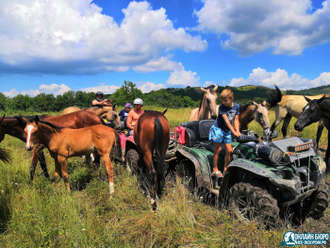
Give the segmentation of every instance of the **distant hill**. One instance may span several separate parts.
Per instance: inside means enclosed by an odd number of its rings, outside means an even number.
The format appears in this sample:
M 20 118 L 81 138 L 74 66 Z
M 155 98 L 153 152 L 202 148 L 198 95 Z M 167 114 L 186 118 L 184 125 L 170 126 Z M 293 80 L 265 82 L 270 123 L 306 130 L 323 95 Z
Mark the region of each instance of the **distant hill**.
M 223 86 L 219 86 L 217 92 L 220 93 L 224 88 L 229 88 L 234 92 L 235 102 L 238 102 L 240 104 L 245 104 L 251 102 L 252 100 L 256 101 L 260 103 L 263 99 L 267 99 L 271 92 L 275 91 L 275 86 L 272 88 L 262 86 L 246 85 L 248 86 L 233 87 Z M 185 88 L 167 88 L 166 91 L 176 96 L 189 96 L 192 100 L 196 101 L 200 101 L 203 94 L 202 90 L 198 87 L 191 87 L 189 86 Z M 297 95 L 311 95 L 326 94 L 330 94 L 330 85 L 322 86 L 305 90 L 301 90 L 293 91 L 295 90 L 282 91 L 282 95 L 288 95 L 286 94 Z M 221 99 L 218 99 L 219 104 Z

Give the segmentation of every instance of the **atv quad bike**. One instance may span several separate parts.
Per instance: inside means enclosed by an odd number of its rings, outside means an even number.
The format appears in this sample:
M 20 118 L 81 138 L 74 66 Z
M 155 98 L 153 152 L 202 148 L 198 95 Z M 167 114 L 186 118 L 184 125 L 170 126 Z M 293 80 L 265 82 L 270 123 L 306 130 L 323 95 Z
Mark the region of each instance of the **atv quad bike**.
M 211 173 L 213 166 L 214 142 L 208 140 L 209 130 L 215 120 L 202 120 L 183 123 L 176 130 L 176 139 L 179 144 L 175 155 L 176 159 L 171 161 L 172 165 L 175 164 L 177 173 L 185 183 L 186 187 L 192 192 L 202 192 L 206 190 L 218 196 L 219 206 L 225 206 L 238 218 L 244 221 L 256 220 L 268 227 L 274 226 L 280 216 L 291 211 L 291 218 L 294 223 L 301 224 L 306 217 L 320 218 L 327 207 L 329 202 L 329 188 L 325 181 L 326 166 L 322 157 L 317 154 L 315 141 L 311 139 L 305 139 L 296 137 L 280 140 L 272 141 L 278 134 L 274 132 L 269 133 L 262 143 L 252 131 L 247 131 L 233 143 L 233 153 L 226 172 L 222 180 L 212 177 Z M 218 161 L 218 168 L 223 172 L 224 154 L 223 148 Z

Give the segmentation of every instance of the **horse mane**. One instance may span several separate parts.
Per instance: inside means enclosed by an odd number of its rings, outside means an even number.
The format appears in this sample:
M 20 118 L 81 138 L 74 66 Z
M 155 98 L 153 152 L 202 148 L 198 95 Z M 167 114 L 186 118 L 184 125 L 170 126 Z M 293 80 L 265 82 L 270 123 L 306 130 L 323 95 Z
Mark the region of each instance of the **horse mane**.
M 245 112 L 252 104 L 255 108 L 253 109 L 256 110 L 258 106 L 253 105 L 255 104 L 250 103 L 245 105 L 241 106 L 241 104 L 239 109 L 240 113 Z
M 24 118 L 26 119 L 30 122 L 34 121 L 35 117 L 35 115 L 32 116 L 28 115 L 17 115 L 19 116 L 7 117 L 9 118 L 13 118 L 17 120 L 19 124 L 24 125 L 26 124 L 23 119 Z M 39 115 L 37 116 L 41 119 L 43 119 L 49 116 L 50 115 L 45 114 L 41 114 L 43 115 Z
M 162 112 L 154 110 L 144 110 L 144 112 L 158 114 L 164 114 Z
M 267 99 L 267 101 L 269 104 L 269 108 L 275 107 L 277 104 L 277 103 L 281 102 L 282 98 L 282 95 L 280 89 L 275 85 L 276 90 L 275 93 L 271 92 L 270 94 L 269 92 L 270 98 Z
M 65 127 L 61 127 L 53 124 L 53 123 L 45 121 L 39 120 L 39 122 L 47 125 L 55 129 L 55 131 L 59 132 Z

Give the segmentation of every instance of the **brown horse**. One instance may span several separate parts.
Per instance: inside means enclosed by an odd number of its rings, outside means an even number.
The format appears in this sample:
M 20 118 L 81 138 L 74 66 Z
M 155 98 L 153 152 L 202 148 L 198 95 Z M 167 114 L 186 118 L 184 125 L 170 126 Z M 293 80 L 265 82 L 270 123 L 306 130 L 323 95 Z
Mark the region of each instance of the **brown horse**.
M 27 136 L 26 145 L 26 150 L 31 150 L 34 144 L 42 144 L 46 146 L 55 161 L 55 177 L 59 177 L 63 178 L 67 191 L 70 192 L 69 179 L 67 164 L 67 159 L 70 157 L 88 155 L 93 152 L 97 151 L 103 159 L 109 179 L 110 199 L 114 193 L 114 184 L 113 167 L 110 160 L 110 153 L 112 148 L 115 147 L 115 156 L 121 160 L 121 151 L 119 134 L 112 128 L 102 125 L 97 125 L 75 129 L 65 128 L 57 126 L 52 123 L 40 120 L 37 115 L 33 121 L 26 124 L 25 131 Z
M 76 129 L 100 124 L 104 124 L 103 120 L 95 113 L 83 110 L 78 111 L 64 115 L 59 116 L 55 116 L 43 115 L 38 117 L 44 121 L 53 123 L 55 125 L 63 127 Z M 30 120 L 32 117 L 16 117 L 9 119 L 8 124 L 9 125 L 3 126 L 1 122 L 1 131 L 5 131 L 9 134 L 18 138 L 25 142 L 26 142 L 26 134 L 24 130 L 26 124 L 26 120 Z M 48 178 L 49 176 L 45 162 L 43 153 L 44 145 L 37 146 L 37 144 L 33 150 L 33 154 L 32 161 L 30 169 L 30 176 L 31 180 L 33 180 L 36 167 L 38 160 L 39 160 L 45 176 Z
M 157 209 L 156 197 L 161 195 L 164 183 L 165 163 L 165 155 L 168 147 L 170 136 L 170 126 L 168 121 L 164 114 L 156 111 L 145 111 L 140 117 L 137 122 L 134 128 L 134 141 L 136 142 L 137 148 L 140 158 L 139 164 L 142 168 L 146 168 L 148 172 L 148 180 L 150 183 L 151 189 L 150 194 L 151 198 L 150 201 L 153 211 Z M 155 163 L 153 158 L 153 154 L 155 154 Z
M 301 131 L 307 126 L 315 122 L 316 122 L 320 121 L 323 117 L 326 128 L 329 130 L 330 126 L 329 124 L 330 122 L 330 99 L 329 95 L 325 95 L 319 99 L 313 99 L 313 100 L 308 97 L 305 97 L 306 102 L 307 100 L 307 104 L 303 109 L 303 111 L 297 120 L 294 126 L 294 127 L 297 131 Z M 330 132 L 328 132 L 328 146 L 327 148 L 325 157 L 325 161 L 327 165 L 327 169 L 329 172 L 328 160 L 329 162 L 330 152 L 329 144 L 330 140 Z
M 281 130 L 284 137 L 285 138 L 287 134 L 287 129 L 290 121 L 292 117 L 299 118 L 299 117 L 303 111 L 303 109 L 308 103 L 303 95 L 286 95 L 282 96 L 280 89 L 275 85 L 276 90 L 274 94 L 270 94 L 270 98 L 266 100 L 268 101 L 270 108 L 274 107 L 275 117 L 274 122 L 271 127 L 271 131 L 275 131 L 274 130 L 284 118 L 284 122 Z M 329 126 L 328 120 L 324 120 L 320 119 L 318 127 L 316 141 L 318 145 L 324 126 Z M 322 93 L 321 95 L 311 96 L 306 96 L 310 99 L 319 99 L 324 96 Z
M 116 107 L 117 105 L 116 104 L 112 106 L 101 106 L 84 108 L 84 110 L 90 111 L 95 113 L 101 117 L 102 119 L 107 118 L 108 122 L 110 122 L 112 127 L 116 129 L 120 127 L 120 118 L 117 111 Z M 78 111 L 81 110 L 77 107 L 67 107 L 67 108 L 63 110 L 61 115 Z
M 191 115 L 190 116 L 189 121 L 193 121 L 205 119 L 211 119 L 209 118 L 216 119 L 217 117 L 217 112 L 216 101 L 218 97 L 216 90 L 218 89 L 218 85 L 217 85 L 212 89 L 207 89 L 201 88 L 201 89 L 204 93 L 200 102 L 200 104 L 199 108 L 196 108 L 191 111 Z
M 240 106 L 240 112 L 239 117 L 240 127 L 240 131 L 248 129 L 248 125 L 251 121 L 255 120 L 263 129 L 264 135 L 269 132 L 270 129 L 269 112 L 266 105 L 266 101 L 263 101 L 263 103 L 259 104 L 253 101 L 252 104 L 248 104 L 246 105 Z

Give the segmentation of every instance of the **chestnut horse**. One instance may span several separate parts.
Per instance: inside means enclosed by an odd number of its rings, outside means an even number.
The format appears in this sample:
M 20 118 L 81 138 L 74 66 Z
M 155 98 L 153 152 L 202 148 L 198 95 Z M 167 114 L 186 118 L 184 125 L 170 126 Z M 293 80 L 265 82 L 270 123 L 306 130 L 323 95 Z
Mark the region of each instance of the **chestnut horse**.
M 280 89 L 275 85 L 276 90 L 274 94 L 270 94 L 270 98 L 266 100 L 269 104 L 269 108 L 273 108 L 274 106 L 275 118 L 274 122 L 271 127 L 271 131 L 275 131 L 274 130 L 284 118 L 284 122 L 281 130 L 284 138 L 286 137 L 287 133 L 287 129 L 290 121 L 292 117 L 299 118 L 299 117 L 303 111 L 303 109 L 308 103 L 303 95 L 286 95 L 282 96 Z M 328 124 L 329 120 L 321 119 L 320 118 L 318 127 L 316 141 L 318 145 L 324 126 L 328 127 L 330 123 Z M 314 96 L 308 96 L 309 99 L 319 99 L 325 95 L 322 94 Z
M 150 182 L 151 189 L 150 194 L 151 198 L 150 201 L 153 211 L 157 209 L 156 197 L 161 195 L 164 183 L 165 163 L 165 155 L 168 147 L 170 136 L 170 127 L 169 123 L 167 119 L 164 115 L 165 111 L 163 113 L 155 111 L 145 111 L 140 117 L 137 122 L 134 128 L 134 140 L 136 143 L 138 152 L 140 157 L 139 163 L 140 169 L 147 169 L 148 177 L 148 182 Z M 155 162 L 153 159 L 153 154 L 155 154 Z
M 24 130 L 27 136 L 25 150 L 31 150 L 34 144 L 42 144 L 46 146 L 55 161 L 55 177 L 59 177 L 63 178 L 67 191 L 70 193 L 69 179 L 67 163 L 67 158 L 86 155 L 97 151 L 103 159 L 109 179 L 110 199 L 114 193 L 114 184 L 113 167 L 110 160 L 110 153 L 112 148 L 115 147 L 115 156 L 121 160 L 121 150 L 119 134 L 113 129 L 104 125 L 97 125 L 85 127 L 78 129 L 65 128 L 54 125 L 53 123 L 40 120 L 37 115 L 34 120 L 28 122 Z
M 57 116 L 42 115 L 38 117 L 44 121 L 50 122 L 58 126 L 76 129 L 100 124 L 104 124 L 103 120 L 95 113 L 83 110 L 78 111 L 64 115 Z M 8 119 L 7 126 L 0 123 L 0 127 L 1 132 L 7 133 L 22 140 L 22 141 L 26 142 L 26 134 L 24 130 L 27 120 L 33 119 L 36 117 L 26 117 L 16 116 L 16 117 Z M 49 176 L 45 161 L 43 152 L 44 146 L 40 144 L 40 146 L 36 145 L 33 151 L 33 155 L 30 170 L 30 176 L 31 180 L 33 180 L 36 167 L 38 160 L 39 160 L 45 176 L 48 178 Z
M 212 89 L 207 89 L 201 88 L 201 89 L 204 93 L 200 102 L 200 104 L 199 108 L 196 108 L 191 111 L 191 115 L 190 116 L 189 121 L 193 121 L 205 119 L 211 119 L 209 118 L 216 119 L 217 117 L 217 112 L 216 101 L 218 97 L 216 90 L 218 89 L 218 85 L 217 85 Z
M 330 99 L 329 95 L 325 95 L 319 99 L 313 99 L 313 100 L 308 97 L 305 97 L 307 104 L 303 109 L 303 111 L 299 117 L 294 125 L 294 127 L 297 131 L 301 131 L 307 126 L 315 122 L 316 122 L 320 121 L 323 117 L 325 126 L 329 131 L 330 125 L 329 126 L 330 120 Z M 328 132 L 328 146 L 326 151 L 325 160 L 327 166 L 327 170 L 329 171 L 328 160 L 329 160 L 330 152 L 329 146 L 330 138 L 330 132 Z
M 115 128 L 115 129 L 120 127 L 120 118 L 117 111 L 116 107 L 117 105 L 116 104 L 112 106 L 97 106 L 84 108 L 84 110 L 90 111 L 95 113 L 101 117 L 102 118 L 107 118 L 108 122 L 110 122 L 112 126 L 111 127 Z M 80 110 L 80 108 L 76 107 L 68 107 L 62 111 L 61 115 L 70 113 L 75 112 Z

